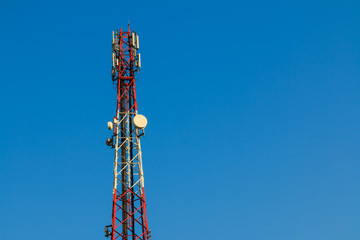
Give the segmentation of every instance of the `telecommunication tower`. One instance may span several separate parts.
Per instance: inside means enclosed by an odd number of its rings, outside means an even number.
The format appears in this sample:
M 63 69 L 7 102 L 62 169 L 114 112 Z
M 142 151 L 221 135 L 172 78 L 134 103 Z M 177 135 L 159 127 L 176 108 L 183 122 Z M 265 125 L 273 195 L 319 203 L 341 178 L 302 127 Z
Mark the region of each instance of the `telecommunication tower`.
M 141 67 L 141 60 L 139 51 L 139 37 L 136 32 L 130 29 L 130 24 L 125 32 L 121 29 L 113 31 L 112 50 L 112 76 L 113 84 L 117 90 L 116 113 L 111 122 L 108 122 L 108 129 L 113 131 L 112 137 L 106 140 L 106 144 L 115 149 L 114 166 L 113 199 L 112 210 L 112 224 L 105 227 L 105 237 L 111 237 L 111 240 L 119 239 L 126 240 L 150 240 L 150 230 L 148 226 L 146 208 L 141 146 L 140 145 L 140 139 L 144 134 L 144 129 L 147 124 L 147 119 L 142 115 L 138 114 L 137 107 L 135 84 L 135 79 Z

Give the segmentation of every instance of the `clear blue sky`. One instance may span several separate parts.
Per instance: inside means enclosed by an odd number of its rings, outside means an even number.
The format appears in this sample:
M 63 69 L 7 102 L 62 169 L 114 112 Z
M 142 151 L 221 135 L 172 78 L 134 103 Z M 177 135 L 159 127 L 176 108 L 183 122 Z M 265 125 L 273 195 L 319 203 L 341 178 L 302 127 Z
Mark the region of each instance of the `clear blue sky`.
M 0 4 L 0 111 L 0 239 L 17 240 L 96 240 L 103 239 L 103 227 L 111 221 L 113 151 L 106 146 L 104 141 L 110 134 L 105 125 L 115 112 L 115 96 L 110 75 L 111 61 L 111 30 L 127 26 L 128 20 L 139 34 L 143 68 L 137 86 L 139 112 L 147 116 L 149 123 L 142 144 L 148 207 L 148 219 L 154 240 L 206 240 L 210 239 L 281 240 L 360 240 L 360 234 L 360 112 L 360 1 L 141 1 L 77 1 L 17 1 L 3 0 Z

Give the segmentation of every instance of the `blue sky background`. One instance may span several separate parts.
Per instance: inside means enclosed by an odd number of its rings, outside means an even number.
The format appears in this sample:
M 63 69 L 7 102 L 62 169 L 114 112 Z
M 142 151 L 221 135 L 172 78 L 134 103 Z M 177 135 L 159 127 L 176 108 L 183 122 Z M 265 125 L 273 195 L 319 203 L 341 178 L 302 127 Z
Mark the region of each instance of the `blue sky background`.
M 139 112 L 147 116 L 149 121 L 142 143 L 149 222 L 154 240 L 220 239 L 273 240 L 360 240 L 360 173 L 360 98 L 360 3 L 356 1 L 136 1 L 18 1 L 2 0 L 0 4 L 0 111 L 0 239 L 26 240 L 103 239 L 103 227 L 111 221 L 113 151 L 103 143 L 110 134 L 105 125 L 115 112 L 115 96 L 110 75 L 111 61 L 111 31 L 127 25 L 128 19 L 139 34 L 143 68 L 137 86 Z

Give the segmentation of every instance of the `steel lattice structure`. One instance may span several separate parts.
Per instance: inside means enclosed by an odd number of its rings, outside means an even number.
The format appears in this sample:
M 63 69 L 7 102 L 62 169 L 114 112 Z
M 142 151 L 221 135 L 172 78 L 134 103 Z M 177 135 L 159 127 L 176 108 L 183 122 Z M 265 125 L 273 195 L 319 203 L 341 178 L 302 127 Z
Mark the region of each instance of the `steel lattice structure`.
M 129 25 L 127 32 L 120 29 L 113 32 L 112 53 L 112 78 L 117 90 L 117 101 L 116 114 L 112 122 L 108 123 L 109 129 L 113 129 L 113 134 L 112 138 L 107 140 L 107 144 L 115 149 L 114 168 L 113 196 L 112 217 L 112 223 L 105 228 L 106 236 L 111 238 L 111 240 L 119 239 L 126 240 L 150 240 L 150 231 L 147 220 L 145 194 L 140 139 L 144 134 L 144 129 L 134 125 L 134 118 L 138 115 L 137 110 L 137 106 L 135 84 L 135 77 L 140 69 L 141 65 L 140 56 L 137 52 L 139 48 L 139 39 L 137 33 L 131 30 Z

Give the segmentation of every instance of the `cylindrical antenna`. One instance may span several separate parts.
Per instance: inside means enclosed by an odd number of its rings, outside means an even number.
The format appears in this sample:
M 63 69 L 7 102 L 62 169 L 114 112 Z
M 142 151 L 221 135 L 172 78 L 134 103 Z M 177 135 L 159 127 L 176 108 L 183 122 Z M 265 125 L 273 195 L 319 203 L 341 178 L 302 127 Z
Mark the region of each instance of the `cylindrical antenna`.
M 139 36 L 137 34 L 136 37 L 137 49 L 139 49 Z
M 132 46 L 135 47 L 135 32 L 132 32 Z
M 138 68 L 141 68 L 141 56 L 139 52 L 138 55 Z

